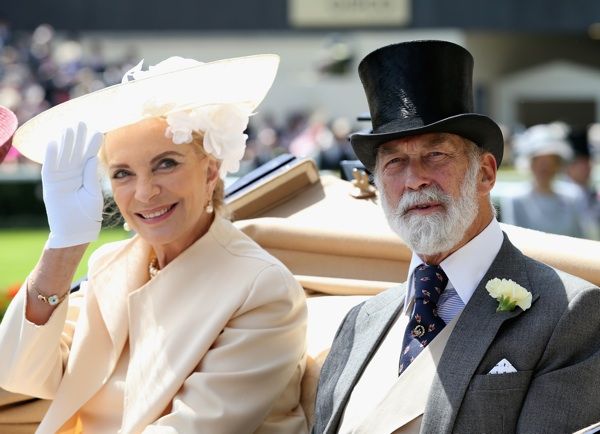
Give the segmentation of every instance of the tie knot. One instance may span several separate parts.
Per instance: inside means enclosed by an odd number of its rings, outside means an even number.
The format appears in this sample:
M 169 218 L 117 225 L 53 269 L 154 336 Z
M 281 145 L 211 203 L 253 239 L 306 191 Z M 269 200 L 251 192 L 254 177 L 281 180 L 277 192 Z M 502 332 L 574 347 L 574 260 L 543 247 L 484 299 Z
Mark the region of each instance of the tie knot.
M 448 279 L 446 275 L 440 266 L 437 266 L 422 264 L 415 269 L 414 276 L 415 298 L 422 299 L 436 303 L 447 285 Z

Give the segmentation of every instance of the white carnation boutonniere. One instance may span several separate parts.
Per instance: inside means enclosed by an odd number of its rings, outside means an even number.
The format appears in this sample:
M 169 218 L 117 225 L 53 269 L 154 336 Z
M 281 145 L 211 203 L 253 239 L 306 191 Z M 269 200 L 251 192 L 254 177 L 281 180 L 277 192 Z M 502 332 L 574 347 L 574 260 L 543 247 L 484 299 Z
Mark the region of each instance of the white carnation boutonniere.
M 523 287 L 510 279 L 503 279 L 495 278 L 488 281 L 485 287 L 490 295 L 492 297 L 498 300 L 499 304 L 496 312 L 509 312 L 514 310 L 517 305 L 524 311 L 531 307 L 532 298 L 532 294 Z

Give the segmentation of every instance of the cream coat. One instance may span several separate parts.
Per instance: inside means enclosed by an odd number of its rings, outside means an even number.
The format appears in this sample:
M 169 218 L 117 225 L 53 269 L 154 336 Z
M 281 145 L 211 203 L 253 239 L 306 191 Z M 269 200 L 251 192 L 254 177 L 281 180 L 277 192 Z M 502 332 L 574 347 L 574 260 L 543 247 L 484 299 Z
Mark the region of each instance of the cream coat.
M 0 327 L 0 385 L 8 390 L 54 400 L 37 433 L 76 432 L 80 429 L 78 411 L 110 377 L 127 341 L 130 345 L 130 358 L 125 386 L 125 403 L 115 403 L 115 411 L 123 411 L 122 433 L 303 433 L 308 429 L 299 403 L 300 381 L 304 369 L 306 313 L 303 291 L 286 268 L 225 220 L 216 218 L 208 233 L 174 260 L 152 280 L 146 283 L 150 248 L 139 236 L 104 248 L 90 259 L 88 284 L 59 306 L 45 326 L 37 327 L 24 319 L 25 288 L 18 293 Z

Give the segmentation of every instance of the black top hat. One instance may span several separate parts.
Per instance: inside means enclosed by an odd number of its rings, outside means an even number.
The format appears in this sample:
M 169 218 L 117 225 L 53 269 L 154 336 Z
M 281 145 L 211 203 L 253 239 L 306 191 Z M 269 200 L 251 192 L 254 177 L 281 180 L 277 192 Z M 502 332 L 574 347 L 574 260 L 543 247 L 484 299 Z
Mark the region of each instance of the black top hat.
M 574 152 L 574 157 L 579 157 L 590 158 L 591 156 L 589 144 L 588 139 L 588 135 L 587 130 L 583 129 L 575 129 L 570 132 L 568 138 L 569 142 Z
M 414 41 L 386 46 L 370 53 L 360 62 L 358 70 L 366 95 L 371 115 L 373 129 L 370 133 L 358 132 L 350 137 L 353 148 L 357 156 L 370 171 L 374 170 L 378 146 L 388 141 L 408 136 L 433 132 L 453 133 L 471 140 L 494 155 L 499 167 L 503 154 L 503 137 L 500 129 L 494 121 L 484 115 L 473 113 L 472 78 L 473 58 L 466 49 L 449 41 Z

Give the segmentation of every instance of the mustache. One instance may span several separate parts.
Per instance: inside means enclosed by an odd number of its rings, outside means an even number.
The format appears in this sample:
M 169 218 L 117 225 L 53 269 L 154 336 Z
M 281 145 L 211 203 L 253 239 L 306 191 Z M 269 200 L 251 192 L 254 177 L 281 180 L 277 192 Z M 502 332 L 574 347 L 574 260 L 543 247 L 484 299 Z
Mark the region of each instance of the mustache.
M 405 215 L 409 210 L 420 204 L 431 202 L 436 202 L 440 203 L 447 208 L 450 203 L 451 199 L 450 195 L 444 193 L 440 187 L 435 185 L 432 185 L 416 191 L 408 191 L 403 194 L 398 203 L 396 211 L 396 214 L 401 217 Z

